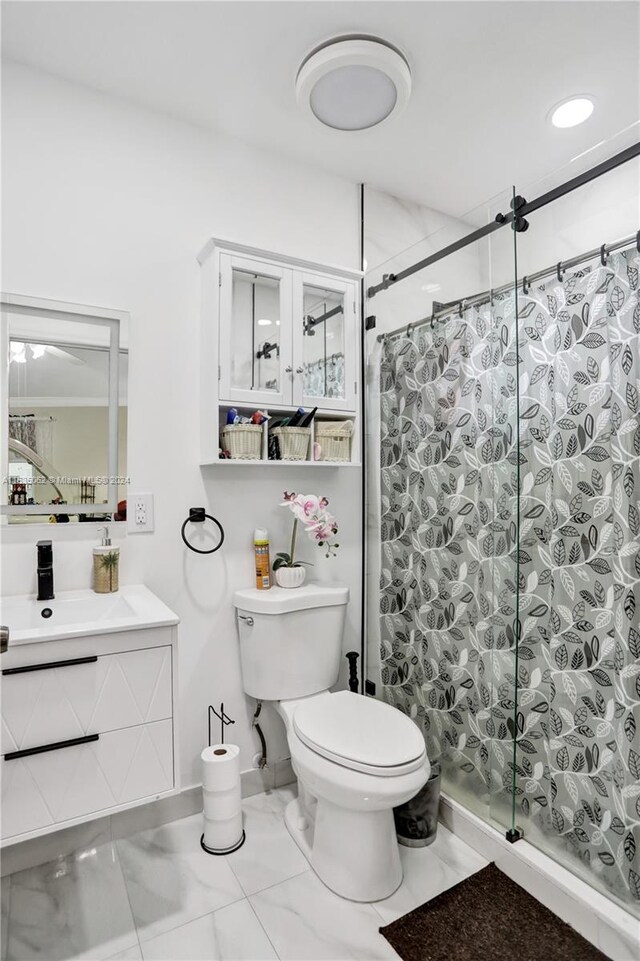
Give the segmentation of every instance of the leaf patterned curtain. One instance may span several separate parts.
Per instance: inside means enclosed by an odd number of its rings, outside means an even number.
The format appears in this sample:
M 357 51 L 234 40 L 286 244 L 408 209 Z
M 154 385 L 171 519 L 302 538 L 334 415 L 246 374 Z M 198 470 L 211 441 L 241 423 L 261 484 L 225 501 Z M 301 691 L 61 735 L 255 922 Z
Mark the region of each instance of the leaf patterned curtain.
M 622 898 L 640 901 L 640 306 L 638 291 L 639 255 L 629 252 L 614 255 L 606 266 L 599 265 L 534 290 L 520 303 L 520 364 L 522 485 L 521 492 L 521 585 L 520 707 L 516 789 L 521 812 L 559 843 L 570 848 Z
M 344 397 L 345 389 L 345 360 L 343 352 L 338 352 L 304 365 L 304 385 L 303 390 L 305 395 L 315 397 Z
M 381 363 L 381 652 L 383 695 L 423 727 L 430 759 L 441 759 L 445 779 L 487 804 L 491 793 L 510 781 L 514 704 L 515 570 L 517 486 L 516 357 L 513 342 L 515 314 L 512 296 L 489 307 L 467 309 L 461 321 L 385 342 Z
M 578 858 L 610 891 L 637 906 L 640 901 L 640 348 L 639 256 L 624 252 L 599 265 L 518 295 L 519 352 L 516 358 L 513 297 L 466 311 L 462 319 L 410 338 L 392 338 L 385 343 L 381 366 L 381 655 L 383 695 L 423 726 L 430 758 L 440 757 L 449 790 L 486 802 L 508 804 L 515 785 L 519 821 L 528 837 L 553 854 Z M 516 362 L 520 378 L 520 445 L 516 429 Z M 520 643 L 516 652 L 516 582 L 520 590 Z M 518 459 L 520 468 L 520 543 L 516 539 Z
M 22 443 L 37 452 L 36 420 L 34 415 L 19 415 L 9 414 L 9 437 Z

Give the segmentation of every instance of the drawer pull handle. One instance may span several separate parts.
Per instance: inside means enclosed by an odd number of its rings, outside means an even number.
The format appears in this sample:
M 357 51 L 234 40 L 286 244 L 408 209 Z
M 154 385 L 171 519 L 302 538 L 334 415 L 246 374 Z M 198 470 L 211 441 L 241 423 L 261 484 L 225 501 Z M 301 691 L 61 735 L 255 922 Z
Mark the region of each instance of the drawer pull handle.
M 31 748 L 8 753 L 4 755 L 4 760 L 7 761 L 26 757 L 74 746 L 96 741 L 100 738 L 98 734 L 94 734 L 52 743 Z
M 96 662 L 98 659 L 97 655 L 71 659 L 62 660 L 54 662 L 43 663 L 14 668 L 2 669 L 2 675 L 11 675 L 49 669 L 64 667 Z

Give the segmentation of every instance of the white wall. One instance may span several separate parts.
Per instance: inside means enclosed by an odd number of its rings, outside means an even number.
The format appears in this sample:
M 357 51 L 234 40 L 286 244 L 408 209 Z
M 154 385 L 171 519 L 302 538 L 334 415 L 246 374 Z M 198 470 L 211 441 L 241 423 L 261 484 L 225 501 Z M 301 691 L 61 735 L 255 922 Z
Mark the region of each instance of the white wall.
M 133 491 L 154 492 L 156 533 L 129 536 L 122 545 L 122 582 L 144 582 L 180 615 L 180 720 L 183 787 L 198 781 L 197 759 L 206 738 L 206 705 L 224 700 L 226 711 L 237 721 L 230 738 L 241 745 L 243 769 L 248 769 L 258 744 L 248 725 L 253 706 L 242 693 L 237 639 L 231 600 L 235 588 L 253 585 L 252 531 L 259 524 L 270 528 L 273 550 L 282 549 L 289 535 L 289 512 L 278 507 L 283 489 L 326 493 L 341 525 L 339 558 L 327 562 L 310 542 L 304 547 L 306 559 L 315 561 L 312 578 L 348 583 L 352 591 L 344 649 L 358 648 L 360 528 L 359 483 L 356 469 L 199 468 L 198 343 L 200 277 L 195 255 L 210 235 L 324 263 L 358 268 L 358 191 L 353 184 L 98 93 L 16 65 L 7 65 L 3 85 L 3 288 L 11 292 L 129 310 L 129 471 Z M 89 587 L 94 534 L 77 529 L 54 531 L 56 589 Z M 8 593 L 33 592 L 35 529 L 3 528 L 3 590 Z M 205 558 L 184 549 L 179 528 L 190 506 L 204 504 L 224 525 L 227 539 L 221 552 Z M 265 729 L 272 758 L 288 755 L 281 720 L 267 712 Z

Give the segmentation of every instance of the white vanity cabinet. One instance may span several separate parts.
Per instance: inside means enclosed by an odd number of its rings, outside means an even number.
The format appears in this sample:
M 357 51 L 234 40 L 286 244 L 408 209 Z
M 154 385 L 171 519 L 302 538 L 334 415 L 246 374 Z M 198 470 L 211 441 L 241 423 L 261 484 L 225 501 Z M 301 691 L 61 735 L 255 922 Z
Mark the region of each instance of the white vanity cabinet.
M 176 768 L 173 707 L 176 671 L 176 627 L 166 627 L 100 634 L 16 646 L 2 655 L 2 844 L 12 843 L 175 792 Z
M 211 239 L 199 256 L 203 277 L 201 340 L 202 436 L 202 463 L 216 463 L 219 447 L 218 435 L 231 406 L 246 416 L 257 409 L 286 416 L 302 406 L 307 412 L 316 408 L 318 421 L 324 416 L 352 421 L 354 436 L 352 463 L 358 462 L 358 435 L 360 328 L 360 276 L 359 272 L 329 267 L 221 241 Z

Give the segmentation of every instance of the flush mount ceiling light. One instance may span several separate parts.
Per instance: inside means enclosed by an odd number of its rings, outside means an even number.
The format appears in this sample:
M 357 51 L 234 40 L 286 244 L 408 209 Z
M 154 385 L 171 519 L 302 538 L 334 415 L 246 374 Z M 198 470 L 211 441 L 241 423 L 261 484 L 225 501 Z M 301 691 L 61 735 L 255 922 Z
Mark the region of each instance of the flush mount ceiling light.
M 411 74 L 405 57 L 394 47 L 384 41 L 368 37 L 349 36 L 332 40 L 311 52 L 300 66 L 296 80 L 296 92 L 298 103 L 324 125 L 338 130 L 353 131 L 369 129 L 398 114 L 407 103 L 411 92 Z
M 570 128 L 579 125 L 588 119 L 594 111 L 594 104 L 593 99 L 585 95 L 581 95 L 564 100 L 555 106 L 550 113 L 550 118 L 553 125 L 558 128 Z

